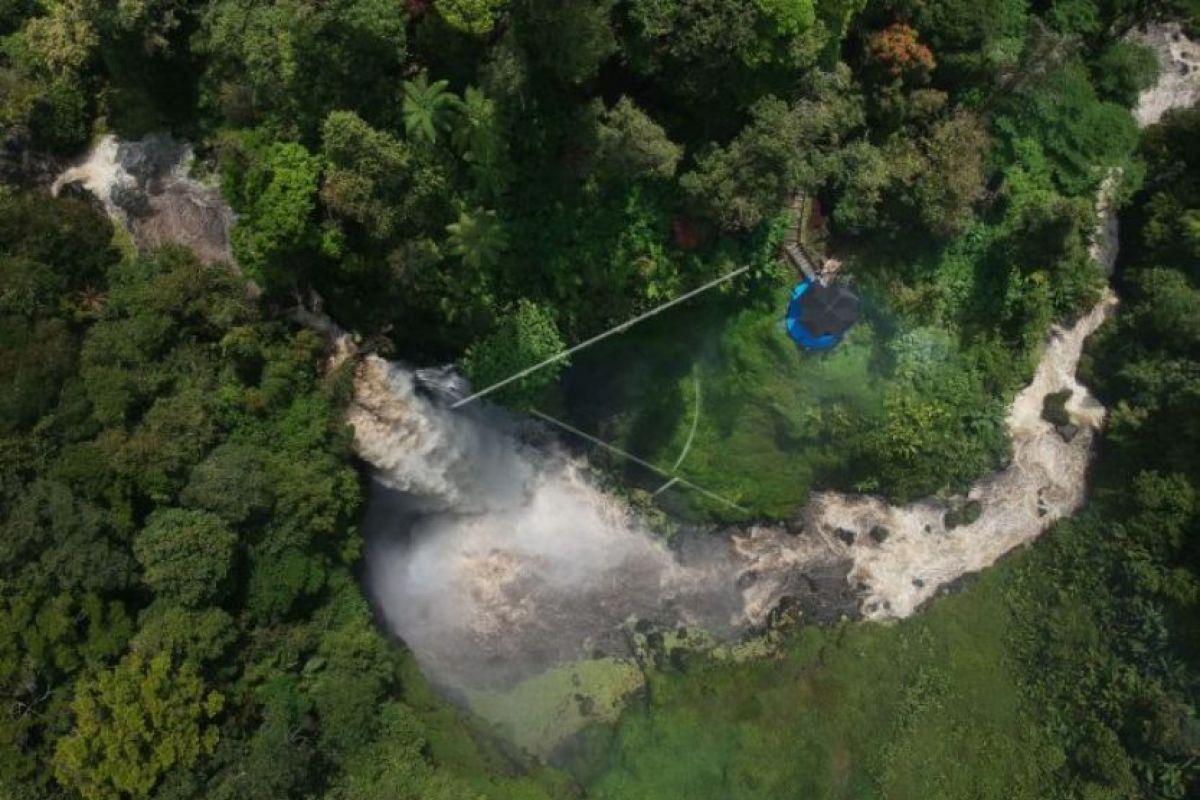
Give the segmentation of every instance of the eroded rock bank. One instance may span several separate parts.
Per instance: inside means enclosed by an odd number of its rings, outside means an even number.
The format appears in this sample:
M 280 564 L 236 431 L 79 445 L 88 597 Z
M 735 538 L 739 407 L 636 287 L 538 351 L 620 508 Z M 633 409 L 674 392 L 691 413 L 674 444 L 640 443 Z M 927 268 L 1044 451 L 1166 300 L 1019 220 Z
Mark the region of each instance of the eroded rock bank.
M 787 593 L 787 574 L 823 553 L 843 554 L 853 562 L 848 578 L 862 593 L 862 613 L 871 619 L 906 617 L 945 585 L 965 574 L 981 570 L 1012 549 L 1035 538 L 1054 521 L 1074 512 L 1083 502 L 1095 434 L 1106 412 L 1074 375 L 1085 342 L 1117 306 L 1115 296 L 1108 295 L 1070 328 L 1053 328 L 1032 382 L 1015 398 L 1005 421 L 1014 447 L 1010 466 L 977 482 L 960 504 L 931 498 L 896 507 L 875 496 L 829 492 L 816 495 L 801 515 L 804 534 L 791 537 L 783 527 L 760 527 L 733 539 L 761 577 L 746 593 L 747 617 L 758 620 Z M 1075 431 L 1065 436 L 1060 427 L 1041 417 L 1045 395 L 1069 390 L 1066 410 Z M 959 507 L 971 509 L 969 515 L 955 514 Z
M 203 263 L 222 262 L 235 265 L 229 241 L 235 217 L 215 182 L 200 182 L 189 175 L 194 160 L 191 146 L 162 134 L 151 134 L 138 141 L 121 141 L 107 134 L 80 160 L 58 175 L 50 188 L 53 194 L 81 189 L 91 193 L 101 202 L 109 216 L 129 232 L 140 251 L 171 243 L 189 247 Z
M 986 567 L 1081 505 L 1086 489 L 1086 468 L 1105 412 L 1074 376 L 1084 342 L 1112 310 L 1116 301 L 1110 294 L 1073 326 L 1052 330 L 1032 383 L 1016 397 L 1007 417 L 1014 458 L 1008 467 L 979 481 L 958 506 L 936 498 L 896 507 L 876 497 L 833 493 L 818 494 L 792 525 L 757 525 L 709 534 L 685 534 L 668 548 L 628 507 L 596 486 L 585 464 L 563 452 L 539 426 L 478 404 L 466 413 L 448 409 L 426 377 L 372 355 L 361 356 L 353 341 L 317 310 L 297 311 L 300 320 L 326 333 L 335 345 L 335 361 L 355 356 L 355 397 L 347 413 L 359 455 L 371 467 L 379 485 L 368 510 L 368 585 L 390 626 L 403 637 L 435 680 L 460 687 L 505 685 L 575 659 L 628 654 L 637 619 L 665 630 L 696 626 L 732 638 L 765 624 L 782 603 L 815 620 L 851 614 L 890 619 L 909 615 L 943 586 Z M 189 177 L 190 148 L 163 136 L 125 144 L 108 136 L 53 183 L 56 192 L 74 184 L 94 193 L 142 249 L 173 241 L 193 248 L 205 261 L 231 261 L 229 239 L 233 216 L 215 186 Z M 1165 109 L 1200 97 L 1194 46 L 1167 25 L 1139 34 L 1157 47 L 1167 67 L 1158 86 L 1143 95 L 1136 116 L 1144 123 L 1158 119 Z M 1111 202 L 1100 202 L 1096 260 L 1111 263 L 1117 241 Z M 1044 396 L 1069 389 L 1067 429 L 1040 418 Z
M 402 411 L 379 401 L 405 384 L 399 395 L 414 396 L 395 368 L 367 360 L 358 369 L 358 397 L 369 399 L 351 411 L 361 453 L 384 482 L 403 489 L 413 503 L 429 505 L 432 496 L 444 498 L 440 509 L 405 518 L 404 533 L 376 528 L 371 584 L 396 631 L 411 644 L 437 678 L 466 673 L 464 661 L 479 667 L 472 679 L 486 679 L 490 665 L 507 669 L 520 653 L 521 666 L 504 677 L 532 673 L 558 661 L 586 657 L 598 642 L 611 646 L 613 634 L 632 618 L 652 619 L 662 625 L 696 625 L 732 635 L 764 625 L 781 603 L 797 605 L 812 618 L 833 613 L 860 613 L 871 618 L 897 618 L 909 615 L 940 589 L 1039 536 L 1056 519 L 1071 514 L 1084 502 L 1087 467 L 1105 412 L 1074 375 L 1086 339 L 1115 308 L 1111 293 L 1071 326 L 1052 329 L 1032 382 L 1016 397 L 1006 417 L 1014 454 L 1007 468 L 979 480 L 957 505 L 935 498 L 895 507 L 874 496 L 820 493 L 791 525 L 761 525 L 684 538 L 671 550 L 654 541 L 639 519 L 593 486 L 584 468 L 550 446 L 533 453 L 515 430 L 503 431 L 493 423 L 445 418 L 446 412 L 405 399 Z M 1193 71 L 1186 71 L 1189 83 L 1167 79 L 1142 97 L 1138 120 L 1156 119 L 1163 109 L 1192 98 Z M 1115 256 L 1116 232 L 1111 201 L 1098 203 L 1097 261 L 1109 265 Z M 1152 29 L 1142 34 L 1158 45 L 1171 65 L 1189 50 L 1170 29 Z M 450 443 L 482 438 L 472 425 L 491 424 L 489 455 L 446 457 L 457 450 Z M 1057 426 L 1041 417 L 1045 395 L 1070 391 Z M 486 480 L 471 471 L 498 469 L 496 453 L 523 454 Z M 503 486 L 502 500 L 488 494 L 498 484 Z M 446 466 L 428 471 L 435 456 Z M 1164 76 L 1184 74 L 1172 65 Z
M 1160 73 L 1155 85 L 1142 92 L 1133 113 L 1140 127 L 1144 127 L 1157 123 L 1169 109 L 1189 107 L 1200 101 L 1200 43 L 1191 40 L 1185 36 L 1179 23 L 1156 23 L 1130 33 L 1129 39 L 1152 49 L 1158 57 Z

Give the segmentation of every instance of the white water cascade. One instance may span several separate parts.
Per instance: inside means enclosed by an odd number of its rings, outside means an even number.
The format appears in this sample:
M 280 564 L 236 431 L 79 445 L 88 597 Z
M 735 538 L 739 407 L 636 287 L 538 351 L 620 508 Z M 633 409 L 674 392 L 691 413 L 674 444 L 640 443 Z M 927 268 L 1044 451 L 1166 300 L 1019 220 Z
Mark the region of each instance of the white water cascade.
M 682 546 L 667 548 L 620 502 L 595 488 L 582 465 L 552 447 L 522 444 L 519 422 L 485 407 L 457 412 L 421 395 L 412 373 L 371 355 L 357 364 L 355 400 L 349 411 L 358 450 L 390 492 L 375 491 L 369 516 L 368 584 L 387 621 L 437 680 L 461 687 L 505 683 L 594 652 L 623 653 L 623 625 L 632 618 L 653 620 L 658 626 L 694 625 L 725 635 L 762 625 L 781 600 L 808 591 L 818 603 L 879 618 L 907 616 L 946 583 L 981 569 L 1078 508 L 1084 498 L 1093 437 L 1105 411 L 1073 376 L 1084 342 L 1116 305 L 1110 294 L 1071 328 L 1053 330 L 1034 378 L 1015 400 L 1006 419 L 1014 445 L 1011 465 L 975 484 L 969 495 L 983 510 L 975 522 L 948 530 L 943 521 L 947 505 L 935 499 L 894 507 L 877 497 L 827 493 L 816 495 L 803 515 L 803 532 L 767 524 L 725 533 L 685 536 Z M 1079 431 L 1068 441 L 1040 416 L 1044 395 L 1071 389 L 1067 410 Z M 883 543 L 866 534 L 879 525 L 890 533 Z
M 405 493 L 405 501 L 374 499 L 368 527 L 376 530 L 369 553 L 368 583 L 389 624 L 413 649 L 432 677 L 455 686 L 507 681 L 618 643 L 622 624 L 634 616 L 663 624 L 694 624 L 728 632 L 762 624 L 782 599 L 807 590 L 835 608 L 847 594 L 864 616 L 877 619 L 906 617 L 948 583 L 984 568 L 1079 508 L 1086 495 L 1086 471 L 1105 410 L 1074 377 L 1084 343 L 1115 308 L 1116 298 L 1108 292 L 1092 310 L 1069 327 L 1052 329 L 1032 382 L 1015 398 L 1005 421 L 1014 446 L 1011 464 L 974 484 L 967 497 L 981 508 L 973 522 L 950 529 L 944 523 L 947 504 L 935 498 L 895 507 L 876 497 L 827 492 L 814 497 L 804 512 L 802 533 L 771 524 L 689 541 L 672 551 L 655 541 L 628 509 L 590 484 L 583 467 L 557 451 L 521 445 L 511 422 L 478 410 L 459 416 L 418 396 L 410 373 L 370 356 L 358 366 L 355 404 L 350 413 L 358 449 L 382 483 Z M 1189 103 L 1200 90 L 1200 73 L 1191 62 L 1196 47 L 1170 26 L 1158 26 L 1138 35 L 1158 52 L 1164 68 L 1159 84 L 1142 94 L 1135 116 L 1142 125 L 1158 120 L 1167 108 Z M 1116 175 L 1101 192 L 1094 256 L 1102 267 L 1111 267 L 1116 245 L 1115 211 L 1109 198 Z M 1075 432 L 1065 437 L 1040 415 L 1044 396 L 1066 390 L 1072 392 L 1066 407 Z M 842 590 L 828 591 L 831 575 Z M 885 528 L 887 537 L 867 535 Z
M 803 530 L 767 524 L 715 535 L 686 535 L 670 549 L 655 538 L 627 507 L 595 486 L 584 465 L 547 442 L 528 444 L 542 429 L 479 404 L 455 412 L 422 391 L 416 374 L 371 355 L 356 362 L 355 399 L 348 412 L 358 453 L 372 467 L 378 483 L 368 507 L 367 586 L 386 620 L 437 681 L 462 688 L 504 684 L 573 658 L 623 652 L 631 619 L 649 620 L 659 627 L 687 625 L 730 635 L 761 624 L 784 597 L 798 598 L 810 618 L 859 611 L 871 619 L 908 616 L 946 584 L 985 567 L 1078 508 L 1086 493 L 1086 470 L 1104 410 L 1074 378 L 1083 343 L 1115 307 L 1111 294 L 1071 327 L 1052 331 L 1032 383 L 1017 396 L 1007 416 L 1014 458 L 1007 468 L 980 480 L 968 494 L 982 509 L 975 522 L 949 530 L 942 524 L 946 505 L 934 499 L 893 507 L 877 497 L 827 493 L 815 496 L 803 514 Z M 234 218 L 215 187 L 189 177 L 190 148 L 161 136 L 125 144 L 107 136 L 53 184 L 55 193 L 74 183 L 94 193 L 143 249 L 170 242 L 191 246 L 205 262 L 230 261 L 229 234 Z M 1141 95 L 1135 117 L 1145 125 L 1200 96 L 1200 50 L 1173 26 L 1156 26 L 1134 36 L 1157 49 L 1165 72 L 1157 85 Z M 1039 416 L 1044 395 L 1072 389 L 1067 410 L 1079 431 L 1068 441 Z M 1116 243 L 1115 213 L 1102 192 L 1095 257 L 1110 265 Z M 335 360 L 351 356 L 354 344 L 325 318 L 300 313 L 337 343 Z M 881 527 L 890 533 L 883 542 L 868 532 Z
M 374 466 L 380 487 L 373 492 L 368 517 L 367 583 L 384 616 L 438 681 L 460 686 L 481 686 L 523 678 L 560 662 L 603 652 L 624 652 L 622 624 L 633 616 L 722 630 L 740 622 L 734 561 L 723 548 L 711 548 L 682 559 L 653 537 L 622 503 L 598 490 L 586 477 L 584 467 L 552 446 L 522 444 L 520 421 L 482 405 L 456 412 L 420 393 L 413 373 L 371 355 L 357 364 L 355 399 L 348 413 L 360 455 Z
M 51 186 L 51 193 L 58 194 L 74 183 L 99 198 L 109 216 L 129 230 L 138 249 L 152 249 L 171 242 L 192 250 L 202 262 L 234 264 L 229 239 L 235 217 L 215 182 L 200 182 L 189 175 L 194 158 L 191 146 L 165 135 L 151 134 L 138 141 L 120 141 L 110 134 L 101 138 L 86 156 L 59 175 Z

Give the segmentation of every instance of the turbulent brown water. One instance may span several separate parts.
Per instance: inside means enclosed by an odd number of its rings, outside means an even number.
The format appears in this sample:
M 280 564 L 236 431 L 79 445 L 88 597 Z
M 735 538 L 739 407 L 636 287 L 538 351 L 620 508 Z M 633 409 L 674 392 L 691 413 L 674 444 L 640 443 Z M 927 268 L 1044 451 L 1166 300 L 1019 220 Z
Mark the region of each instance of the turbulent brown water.
M 1110 295 L 1070 328 L 1053 330 L 1033 381 L 1014 401 L 1006 421 L 1013 440 L 1013 460 L 1009 467 L 980 481 L 968 495 L 982 506 L 975 522 L 948 531 L 943 521 L 947 505 L 934 499 L 895 507 L 876 497 L 827 493 L 817 495 L 801 515 L 802 526 L 762 526 L 684 536 L 674 548 L 663 545 L 622 502 L 596 488 L 582 464 L 548 444 L 525 444 L 528 424 L 481 406 L 463 413 L 422 394 L 414 373 L 370 355 L 358 363 L 355 401 L 349 412 L 359 454 L 372 465 L 378 482 L 369 513 L 368 585 L 386 619 L 438 681 L 464 687 L 505 684 L 579 657 L 626 653 L 625 633 L 633 620 L 648 620 L 660 627 L 697 626 L 728 637 L 761 625 L 784 597 L 807 599 L 809 612 L 860 612 L 875 618 L 907 616 L 946 583 L 987 566 L 1083 503 L 1093 435 L 1105 412 L 1073 376 L 1084 342 L 1113 308 L 1115 300 Z M 1068 441 L 1040 416 L 1043 396 L 1067 388 L 1074 392 L 1066 408 L 1080 431 Z M 883 525 L 890 535 L 881 544 L 867 533 Z
M 368 584 L 386 619 L 440 683 L 474 687 L 508 683 L 564 661 L 592 655 L 626 653 L 626 623 L 636 618 L 724 631 L 741 624 L 736 564 L 726 548 L 695 548 L 681 554 L 653 537 L 623 503 L 597 489 L 587 476 L 585 466 L 550 444 L 526 445 L 527 424 L 481 405 L 457 412 L 421 393 L 414 373 L 372 356 L 357 366 L 356 397 L 349 413 L 360 455 L 375 467 L 376 481 L 368 516 Z
M 511 422 L 479 415 L 459 415 L 418 396 L 411 373 L 370 357 L 358 368 L 357 403 L 350 413 L 360 454 L 393 491 L 372 501 L 368 583 L 390 625 L 408 642 L 434 679 L 458 685 L 479 685 L 522 677 L 559 662 L 620 645 L 620 630 L 634 618 L 650 618 L 661 624 L 694 624 L 731 634 L 763 623 L 784 597 L 808 596 L 810 611 L 855 610 L 874 619 L 908 616 L 946 584 L 991 564 L 1082 505 L 1094 438 L 1106 412 L 1074 375 L 1085 342 L 1116 306 L 1108 294 L 1071 327 L 1052 329 L 1032 382 L 1014 399 L 1006 420 L 1014 451 L 1010 466 L 979 481 L 967 495 L 981 510 L 974 522 L 950 529 L 944 524 L 948 504 L 936 498 L 896 507 L 877 497 L 831 493 L 816 495 L 800 516 L 801 525 L 762 525 L 711 536 L 685 538 L 683 548 L 667 549 L 619 502 L 595 488 L 582 465 L 553 449 L 525 446 Z M 1142 125 L 1157 120 L 1167 108 L 1190 103 L 1200 89 L 1200 76 L 1192 62 L 1195 46 L 1168 25 L 1137 34 L 1157 50 L 1164 68 L 1160 82 L 1141 96 L 1135 115 Z M 1119 175 L 1111 175 L 1099 193 L 1094 258 L 1107 272 L 1115 259 L 1117 233 L 1112 196 Z M 1040 416 L 1044 396 L 1067 389 L 1074 436 L 1064 436 Z
M 948 530 L 943 523 L 946 505 L 935 498 L 899 507 L 870 496 L 827 493 L 816 496 L 791 526 L 762 525 L 705 535 L 685 534 L 668 548 L 622 502 L 597 488 L 584 463 L 560 450 L 542 428 L 479 404 L 454 412 L 436 397 L 447 390 L 447 374 L 417 373 L 370 355 L 356 361 L 355 400 L 348 411 L 358 452 L 376 477 L 367 511 L 367 586 L 388 624 L 407 642 L 430 675 L 443 684 L 467 688 L 505 684 L 574 658 L 626 652 L 629 625 L 645 619 L 660 627 L 689 624 L 731 637 L 762 623 L 784 597 L 796 599 L 810 619 L 860 612 L 871 618 L 906 617 L 949 581 L 991 565 L 1002 554 L 1037 537 L 1053 520 L 1073 512 L 1083 500 L 1093 440 L 1105 412 L 1074 378 L 1084 341 L 1113 309 L 1116 300 L 1109 295 L 1071 327 L 1052 330 L 1034 378 L 1015 400 L 1006 419 L 1015 455 L 1010 466 L 979 481 L 968 494 L 982 509 L 974 523 Z M 56 193 L 75 183 L 95 194 L 141 249 L 172 241 L 192 247 L 206 262 L 230 261 L 229 235 L 234 218 L 216 187 L 190 178 L 191 149 L 167 136 L 151 136 L 134 143 L 106 137 L 53 183 Z M 1164 77 L 1141 97 L 1135 114 L 1141 125 L 1156 121 L 1168 109 L 1200 98 L 1200 50 L 1173 26 L 1156 26 L 1135 36 L 1158 51 Z M 1110 176 L 1098 199 L 1099 224 L 1093 254 L 1103 267 L 1113 263 L 1117 233 L 1111 199 L 1117 176 Z M 1068 442 L 1040 417 L 1042 397 L 1061 388 L 1074 391 L 1067 409 L 1079 432 Z M 336 360 L 354 355 L 354 343 L 325 317 L 300 310 L 301 321 L 324 331 L 336 345 Z M 868 532 L 882 528 L 890 535 L 881 543 Z
M 139 249 L 153 249 L 169 242 L 189 247 L 205 263 L 223 262 L 233 264 L 229 240 L 234 215 L 216 185 L 196 181 L 189 174 L 193 159 L 191 146 L 165 135 L 153 134 L 136 141 L 121 141 L 111 135 L 104 136 L 85 157 L 58 176 L 50 190 L 56 194 L 75 184 L 97 196 L 109 215 L 129 231 Z

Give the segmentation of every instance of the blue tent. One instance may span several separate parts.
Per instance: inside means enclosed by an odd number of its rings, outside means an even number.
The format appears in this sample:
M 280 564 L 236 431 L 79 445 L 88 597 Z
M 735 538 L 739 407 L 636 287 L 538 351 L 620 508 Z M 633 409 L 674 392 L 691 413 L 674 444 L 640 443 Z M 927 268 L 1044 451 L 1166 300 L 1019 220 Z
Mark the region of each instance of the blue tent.
M 848 329 L 857 321 L 860 303 L 857 295 L 840 285 L 827 285 L 806 277 L 793 288 L 785 319 L 787 332 L 791 339 L 806 350 L 829 350 L 839 343 Z

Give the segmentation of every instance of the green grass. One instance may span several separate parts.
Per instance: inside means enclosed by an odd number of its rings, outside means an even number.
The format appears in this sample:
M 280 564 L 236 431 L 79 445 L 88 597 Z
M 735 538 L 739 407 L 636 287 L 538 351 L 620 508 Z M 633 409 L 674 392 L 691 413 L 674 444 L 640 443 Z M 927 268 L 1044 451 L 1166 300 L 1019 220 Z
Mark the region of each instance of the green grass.
M 1004 340 L 1007 323 L 981 310 L 992 306 L 997 288 L 989 253 L 998 231 L 985 225 L 903 269 L 889 260 L 899 256 L 871 251 L 850 255 L 864 314 L 842 343 L 827 353 L 802 352 L 787 336 L 782 323 L 790 286 L 786 282 L 752 297 L 710 296 L 669 311 L 577 355 L 562 384 L 566 415 L 580 428 L 671 473 L 688 440 L 697 406 L 700 414 L 693 441 L 676 474 L 746 509 L 742 514 L 681 485 L 658 497 L 663 509 L 689 519 L 786 518 L 804 504 L 813 488 L 878 492 L 902 501 L 950 489 L 959 490 L 1001 463 L 1007 452 L 1007 435 L 1002 426 L 1004 401 L 1030 376 L 1036 351 Z M 661 476 L 612 455 L 596 454 L 625 483 L 652 491 L 664 484 Z M 1035 320 L 1031 341 L 1041 341 L 1042 325 Z
M 876 352 L 873 330 L 865 323 L 853 329 L 847 341 L 829 354 L 806 354 L 794 345 L 782 329 L 782 310 L 786 305 L 786 289 L 781 287 L 769 304 L 735 309 L 720 301 L 670 312 L 580 355 L 565 384 L 569 414 L 582 428 L 667 470 L 675 464 L 691 432 L 699 394 L 699 418 L 691 448 L 678 471 L 680 475 L 743 506 L 754 516 L 785 516 L 804 503 L 813 484 L 827 481 L 846 466 L 838 433 L 855 419 L 874 414 L 880 405 L 880 384 L 869 369 Z M 671 489 L 665 499 L 674 511 L 690 516 L 731 516 L 728 508 L 685 489 Z M 642 468 L 610 462 L 650 489 L 663 481 Z
M 515 755 L 510 745 L 480 728 L 480 721 L 458 711 L 434 690 L 422 675 L 415 659 L 407 655 L 402 662 L 401 678 L 404 689 L 404 702 L 411 707 L 419 720 L 425 751 L 430 760 L 451 772 L 474 792 L 467 796 L 496 800 L 543 800 L 569 796 L 571 779 L 561 772 L 545 767 L 522 755 Z
M 560 748 L 573 746 L 571 740 L 586 729 L 615 723 L 635 695 L 646 687 L 643 667 L 652 657 L 644 634 L 630 632 L 639 649 L 636 659 L 610 657 L 581 660 L 556 666 L 504 690 L 468 690 L 463 693 L 465 704 L 476 717 L 487 724 L 491 732 L 525 752 L 546 760 L 558 760 Z M 659 632 L 666 648 L 682 647 L 693 658 L 709 659 L 714 663 L 741 663 L 774 655 L 778 648 L 777 636 L 760 636 L 732 643 L 717 639 L 698 629 L 692 629 L 684 639 L 674 631 Z
M 966 593 L 943 599 L 921 617 L 895 625 L 851 624 L 832 629 L 805 628 L 789 639 L 779 658 L 735 663 L 701 662 L 686 673 L 661 674 L 651 680 L 652 709 L 630 711 L 610 738 L 593 730 L 591 750 L 577 760 L 590 796 L 623 800 L 820 798 L 926 800 L 961 798 L 1038 798 L 1063 756 L 1046 742 L 1035 711 L 1025 702 L 1009 651 L 1011 616 L 1004 596 L 1006 565 L 990 573 Z
M 571 663 L 554 668 L 504 691 L 471 691 L 467 693 L 467 703 L 471 710 L 495 726 L 496 732 L 524 750 L 542 757 L 548 757 L 562 741 L 590 724 L 616 721 L 628 696 L 643 686 L 642 673 L 636 664 L 629 659 L 603 658 Z

